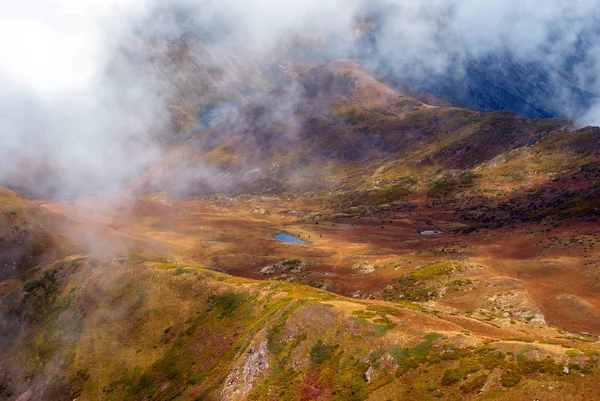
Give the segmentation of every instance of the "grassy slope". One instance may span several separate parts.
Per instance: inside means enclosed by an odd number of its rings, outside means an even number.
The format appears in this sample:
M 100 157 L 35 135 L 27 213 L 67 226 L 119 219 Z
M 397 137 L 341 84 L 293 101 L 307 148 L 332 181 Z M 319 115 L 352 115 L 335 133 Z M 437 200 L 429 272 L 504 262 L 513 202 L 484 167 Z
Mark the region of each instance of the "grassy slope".
M 560 333 L 549 327 L 547 340 L 535 343 L 526 333 L 520 338 L 510 338 L 509 332 L 470 319 L 422 312 L 409 305 L 352 300 L 294 284 L 250 281 L 138 255 L 113 258 L 90 256 L 66 259 L 31 272 L 19 280 L 6 281 L 0 289 L 2 314 L 0 352 L 3 356 L 0 395 L 15 398 L 22 394 L 41 399 L 213 399 L 362 400 L 459 398 L 496 399 L 500 396 L 521 397 L 548 393 L 547 386 L 553 386 L 552 397 L 593 398 L 600 393 L 596 375 L 598 355 L 597 345 L 560 338 Z
M 130 235 L 114 229 L 104 218 L 108 210 L 113 211 L 122 208 L 120 218 L 130 213 L 136 213 L 136 210 L 129 210 L 126 201 L 123 205 L 119 199 L 105 199 L 106 205 L 94 209 L 95 199 L 82 200 L 78 203 L 50 204 L 39 205 L 5 188 L 0 187 L 0 280 L 23 273 L 34 266 L 42 265 L 73 254 L 90 252 L 111 254 L 131 251 L 140 252 L 151 252 L 157 255 L 163 255 L 164 251 L 162 246 L 143 237 Z M 118 228 L 118 219 L 114 226 Z
M 457 209 L 461 219 L 474 220 L 494 225 L 507 225 L 519 221 L 540 221 L 546 218 L 559 220 L 578 217 L 595 218 L 600 214 L 598 199 L 600 192 L 598 181 L 600 170 L 600 130 L 596 128 L 588 128 L 570 133 L 556 133 L 548 136 L 533 146 L 520 148 L 498 156 L 490 161 L 482 164 L 468 174 L 472 175 L 467 185 L 461 185 L 461 178 L 447 174 L 439 178 L 433 185 L 446 191 L 438 193 L 436 202 Z

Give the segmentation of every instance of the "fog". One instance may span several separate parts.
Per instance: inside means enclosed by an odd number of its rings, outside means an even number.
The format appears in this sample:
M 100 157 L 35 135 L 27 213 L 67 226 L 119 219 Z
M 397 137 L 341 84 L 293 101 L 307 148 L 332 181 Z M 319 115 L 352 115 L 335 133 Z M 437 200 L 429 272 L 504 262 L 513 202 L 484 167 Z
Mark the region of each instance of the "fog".
M 134 198 L 119 195 L 135 186 L 131 182 L 159 163 L 171 163 L 179 168 L 159 170 L 175 195 L 183 196 L 222 191 L 240 195 L 257 180 L 267 194 L 279 178 L 261 175 L 261 141 L 266 137 L 272 150 L 288 150 L 304 122 L 297 115 L 310 116 L 320 112 L 315 105 L 323 93 L 309 83 L 292 81 L 310 69 L 340 58 L 359 59 L 367 72 L 397 88 L 432 93 L 451 104 L 483 110 L 507 109 L 527 117 L 574 117 L 581 125 L 600 124 L 600 19 L 597 0 L 286 0 L 0 0 L 0 186 L 6 186 L 29 198 L 51 201 L 103 195 L 102 202 L 74 204 L 69 212 L 80 227 L 65 224 L 65 231 L 78 242 L 74 252 L 111 253 L 116 242 L 119 250 L 140 251 L 155 244 L 137 241 L 135 235 L 115 236 L 88 228 L 118 221 L 137 206 Z M 237 134 L 247 152 L 239 157 L 244 168 L 236 182 L 232 174 L 202 160 L 200 150 L 195 160 L 181 160 L 180 146 L 194 142 L 195 134 L 213 128 L 218 137 Z M 307 147 L 302 166 L 283 177 L 299 187 L 318 176 L 318 169 L 303 169 L 319 149 Z M 26 328 L 26 320 L 15 323 L 0 315 L 0 324 L 10 328 L 0 345 L 9 345 Z M 120 283 L 110 271 L 104 274 L 96 295 Z M 49 381 L 42 373 L 26 385 L 42 394 Z M 47 367 L 48 378 L 55 379 L 64 367 Z M 57 235 L 58 229 L 47 224 L 45 229 Z M 237 111 L 254 101 L 258 102 L 241 113 Z M 127 315 L 127 311 L 116 310 L 116 316 Z M 15 262 L 25 254 L 13 254 Z
M 582 124 L 600 124 L 600 108 L 596 99 L 600 91 L 600 49 L 597 2 L 590 0 L 568 1 L 559 0 L 519 2 L 512 0 L 485 2 L 474 0 L 395 1 L 315 0 L 188 0 L 56 1 L 28 0 L 1 2 L 0 11 L 0 182 L 30 196 L 64 198 L 117 191 L 199 130 L 207 128 L 261 94 L 285 83 L 310 68 L 341 57 L 360 57 L 371 71 L 420 90 L 431 91 L 469 107 L 490 108 L 480 94 L 495 86 L 521 97 L 527 108 L 517 103 L 512 110 L 528 116 L 560 115 L 576 118 Z M 472 86 L 478 84 L 476 94 L 463 88 Z M 508 71 L 514 65 L 521 75 Z

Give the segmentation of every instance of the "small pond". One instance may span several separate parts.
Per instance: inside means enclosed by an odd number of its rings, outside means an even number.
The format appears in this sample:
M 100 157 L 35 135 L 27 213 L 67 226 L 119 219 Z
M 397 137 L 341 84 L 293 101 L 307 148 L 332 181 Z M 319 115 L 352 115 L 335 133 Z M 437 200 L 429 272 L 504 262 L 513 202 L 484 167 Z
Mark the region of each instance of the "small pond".
M 299 244 L 306 244 L 306 242 L 301 240 L 300 239 L 290 235 L 283 233 L 282 233 L 275 235 L 274 238 L 279 241 L 290 243 Z
M 422 230 L 418 232 L 422 235 L 439 235 L 443 233 L 441 231 L 429 230 Z

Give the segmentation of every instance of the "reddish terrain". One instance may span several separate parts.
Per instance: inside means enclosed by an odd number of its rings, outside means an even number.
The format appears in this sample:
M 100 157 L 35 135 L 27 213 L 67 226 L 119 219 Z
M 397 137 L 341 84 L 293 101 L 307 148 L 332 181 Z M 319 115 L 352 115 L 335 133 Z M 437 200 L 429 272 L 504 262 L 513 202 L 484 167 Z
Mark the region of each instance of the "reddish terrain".
M 527 319 L 542 314 L 545 322 L 567 330 L 600 335 L 600 278 L 598 249 L 593 247 L 600 241 L 597 223 L 578 219 L 553 227 L 532 223 L 520 223 L 514 228 L 489 228 L 467 233 L 457 232 L 468 226 L 440 208 L 420 208 L 373 217 L 337 217 L 323 214 L 323 209 L 317 204 L 275 197 L 191 199 L 177 200 L 162 194 L 135 199 L 118 199 L 120 207 L 115 208 L 115 200 L 91 199 L 68 203 L 43 205 L 46 209 L 77 220 L 108 226 L 103 233 L 98 230 L 98 240 L 113 236 L 124 238 L 138 246 L 139 251 L 163 255 L 179 263 L 198 265 L 239 276 L 260 279 L 277 279 L 302 283 L 356 298 L 385 298 L 383 291 L 392 281 L 421 266 L 440 261 L 450 261 L 458 268 L 431 288 L 451 287 L 448 280 L 470 280 L 474 283 L 433 298 L 423 304 L 426 308 L 461 314 L 477 313 L 478 309 L 490 310 L 497 306 L 495 319 L 502 319 L 503 310 L 512 319 Z M 259 274 L 265 266 L 297 259 L 305 264 L 300 271 Z M 308 242 L 304 245 L 284 243 L 272 237 L 282 231 Z M 417 230 L 441 230 L 442 235 L 420 235 Z M 511 294 L 495 303 L 496 297 Z

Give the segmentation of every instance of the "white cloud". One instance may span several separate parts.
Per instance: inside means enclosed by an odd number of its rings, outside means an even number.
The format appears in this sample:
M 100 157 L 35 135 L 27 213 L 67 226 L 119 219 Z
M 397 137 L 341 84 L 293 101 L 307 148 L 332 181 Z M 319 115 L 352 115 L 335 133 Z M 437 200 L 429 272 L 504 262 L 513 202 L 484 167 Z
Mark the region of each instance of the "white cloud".
M 138 0 L 121 1 L 115 0 L 86 0 L 82 1 L 64 0 L 47 1 L 41 0 L 8 0 L 0 2 L 0 79 L 33 91 L 39 95 L 50 96 L 58 92 L 77 91 L 86 88 L 99 72 L 106 40 L 104 27 L 116 18 L 139 12 L 144 4 Z

